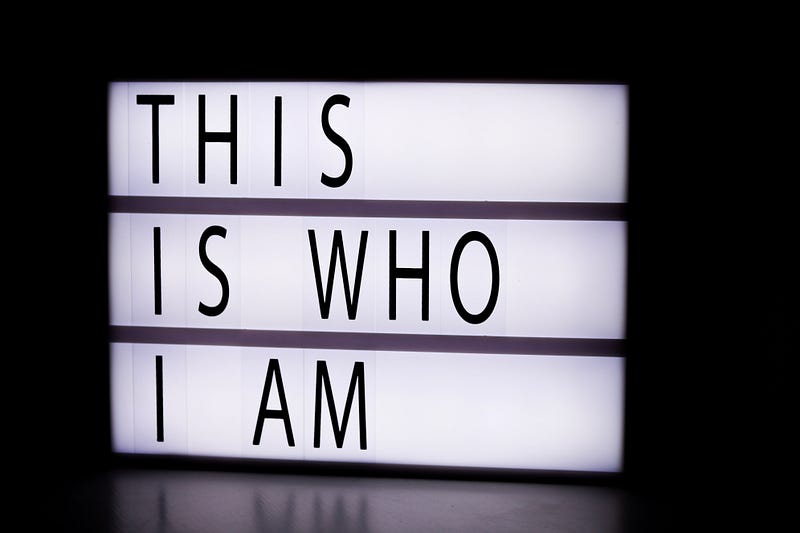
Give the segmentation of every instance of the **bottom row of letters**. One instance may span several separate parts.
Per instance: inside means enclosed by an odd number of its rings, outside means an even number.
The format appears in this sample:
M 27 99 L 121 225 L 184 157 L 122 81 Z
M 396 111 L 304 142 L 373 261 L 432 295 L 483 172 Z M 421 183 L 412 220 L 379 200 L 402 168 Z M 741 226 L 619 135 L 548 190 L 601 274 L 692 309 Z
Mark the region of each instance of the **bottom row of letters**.
M 248 458 L 357 462 L 445 466 L 618 472 L 621 468 L 623 433 L 624 357 L 441 353 L 111 343 L 112 436 L 114 452 Z

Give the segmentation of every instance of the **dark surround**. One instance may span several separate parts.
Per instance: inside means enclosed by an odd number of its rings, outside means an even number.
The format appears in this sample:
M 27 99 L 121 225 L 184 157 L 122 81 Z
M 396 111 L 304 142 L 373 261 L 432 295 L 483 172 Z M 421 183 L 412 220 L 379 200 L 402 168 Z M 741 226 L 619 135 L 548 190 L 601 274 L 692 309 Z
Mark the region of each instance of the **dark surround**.
M 109 451 L 106 280 L 106 83 L 116 79 L 433 79 L 456 80 L 618 82 L 630 84 L 629 306 L 626 413 L 626 471 L 620 481 L 634 490 L 671 500 L 678 498 L 697 511 L 728 512 L 747 498 L 751 505 L 777 507 L 788 498 L 767 485 L 773 474 L 784 475 L 789 453 L 786 429 L 793 423 L 787 406 L 790 377 L 788 355 L 799 327 L 797 311 L 797 260 L 791 254 L 797 240 L 789 174 L 778 161 L 789 145 L 770 121 L 785 110 L 785 90 L 769 72 L 722 65 L 711 71 L 701 64 L 658 61 L 634 62 L 631 53 L 603 55 L 599 50 L 562 61 L 496 63 L 485 55 L 432 53 L 423 61 L 392 48 L 378 64 L 359 57 L 347 66 L 320 59 L 216 62 L 143 60 L 148 54 L 124 54 L 114 65 L 94 60 L 61 76 L 42 71 L 32 74 L 26 106 L 38 108 L 31 115 L 20 105 L 22 152 L 17 170 L 26 174 L 12 180 L 15 196 L 6 196 L 15 222 L 9 223 L 14 277 L 8 280 L 18 312 L 9 333 L 25 332 L 24 341 L 7 345 L 15 366 L 5 376 L 18 387 L 11 403 L 17 409 L 13 424 L 17 453 L 36 473 L 24 481 L 35 487 L 48 477 L 104 469 L 116 464 Z

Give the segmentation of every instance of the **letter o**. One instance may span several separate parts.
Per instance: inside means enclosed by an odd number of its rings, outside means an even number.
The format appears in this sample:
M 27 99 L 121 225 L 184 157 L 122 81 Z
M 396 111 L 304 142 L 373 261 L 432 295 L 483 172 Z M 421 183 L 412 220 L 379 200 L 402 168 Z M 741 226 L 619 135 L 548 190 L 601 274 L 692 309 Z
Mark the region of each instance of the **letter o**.
M 453 303 L 459 315 L 468 323 L 477 324 L 484 322 L 492 313 L 496 305 L 499 292 L 499 265 L 495 249 L 486 234 L 476 231 L 470 231 L 462 236 L 457 243 L 453 252 L 450 269 L 450 286 Z M 458 271 L 461 255 L 466 245 L 474 241 L 481 243 L 487 251 L 491 262 L 492 282 L 489 299 L 483 310 L 477 314 L 471 314 L 465 308 L 461 300 L 458 288 Z

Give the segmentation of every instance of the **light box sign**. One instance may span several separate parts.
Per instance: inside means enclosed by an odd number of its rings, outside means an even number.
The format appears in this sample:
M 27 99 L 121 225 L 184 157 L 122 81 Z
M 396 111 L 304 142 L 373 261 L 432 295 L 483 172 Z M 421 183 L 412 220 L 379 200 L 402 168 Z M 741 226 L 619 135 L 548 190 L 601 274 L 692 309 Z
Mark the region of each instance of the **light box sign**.
M 126 453 L 560 471 L 619 472 L 622 468 L 626 267 L 627 87 L 622 85 L 496 83 L 333 83 L 114 82 L 109 88 L 110 377 L 113 451 Z

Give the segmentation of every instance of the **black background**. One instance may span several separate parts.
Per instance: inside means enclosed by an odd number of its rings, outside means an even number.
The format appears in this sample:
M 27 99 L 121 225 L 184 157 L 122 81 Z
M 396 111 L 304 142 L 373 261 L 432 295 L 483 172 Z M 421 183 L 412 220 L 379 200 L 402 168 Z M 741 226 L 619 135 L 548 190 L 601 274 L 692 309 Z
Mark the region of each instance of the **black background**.
M 6 144 L 5 253 L 8 314 L 7 341 L 5 441 L 12 448 L 11 460 L 24 467 L 19 492 L 32 494 L 54 479 L 113 466 L 109 436 L 108 380 L 106 92 L 109 80 L 278 79 L 612 82 L 630 85 L 629 282 L 625 486 L 650 498 L 674 501 L 689 515 L 763 520 L 784 510 L 789 498 L 776 481 L 792 478 L 788 431 L 798 418 L 787 404 L 795 377 L 788 365 L 798 331 L 795 201 L 791 193 L 797 170 L 784 164 L 790 151 L 789 133 L 778 127 L 793 123 L 787 71 L 774 54 L 703 39 L 672 47 L 673 41 L 599 34 L 591 39 L 531 40 L 529 31 L 506 31 L 494 37 L 479 31 L 417 33 L 406 27 L 385 34 L 379 20 L 370 32 L 338 32 L 326 24 L 275 34 L 266 29 L 247 38 L 231 30 L 218 40 L 157 25 L 147 32 L 116 35 L 112 27 L 81 39 L 78 31 L 58 33 L 40 55 L 14 58 L 19 74 L 6 81 L 5 109 L 13 118 L 12 145 Z M 295 49 L 289 44 L 304 40 L 314 45 Z

